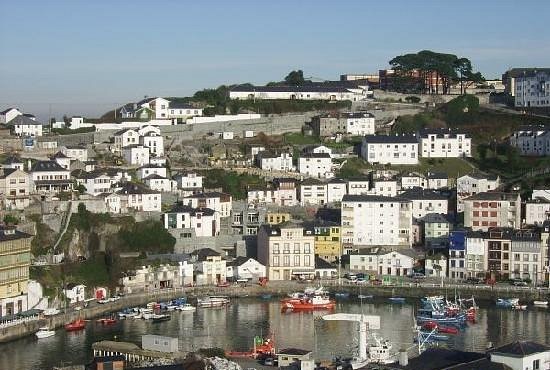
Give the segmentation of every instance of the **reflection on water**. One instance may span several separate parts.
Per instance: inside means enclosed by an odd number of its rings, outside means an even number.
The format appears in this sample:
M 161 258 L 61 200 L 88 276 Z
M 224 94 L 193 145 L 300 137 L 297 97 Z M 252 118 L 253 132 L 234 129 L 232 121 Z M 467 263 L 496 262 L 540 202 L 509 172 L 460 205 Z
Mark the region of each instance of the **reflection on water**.
M 244 350 L 251 348 L 253 335 L 275 334 L 277 348 L 296 347 L 313 350 L 318 358 L 332 358 L 335 354 L 352 355 L 356 350 L 358 345 L 355 338 L 356 324 L 348 322 L 324 321 L 320 318 L 324 312 L 281 312 L 279 302 L 250 299 L 240 299 L 226 309 L 199 309 L 195 312 L 176 312 L 172 314 L 172 320 L 156 324 L 146 321 L 129 319 L 112 326 L 103 326 L 90 322 L 85 331 L 67 333 L 63 330 L 58 330 L 55 336 L 38 341 L 33 336 L 0 346 L 0 369 L 43 370 L 61 364 L 89 362 L 91 355 L 91 343 L 101 340 L 119 340 L 139 343 L 141 334 L 149 333 L 179 337 L 180 349 L 190 351 L 206 347 L 220 347 L 225 349 Z M 497 345 L 519 339 L 527 339 L 546 343 L 550 335 L 550 309 L 533 309 L 523 312 L 500 309 L 493 307 L 482 307 L 479 312 L 477 324 L 469 326 L 461 335 L 452 337 L 447 345 L 458 349 L 483 351 L 489 342 Z M 381 316 L 381 326 L 380 335 L 391 340 L 395 349 L 411 347 L 413 338 L 413 315 L 416 308 L 414 304 L 394 305 L 381 301 L 360 304 L 356 300 L 338 302 L 335 312 L 362 313 Z

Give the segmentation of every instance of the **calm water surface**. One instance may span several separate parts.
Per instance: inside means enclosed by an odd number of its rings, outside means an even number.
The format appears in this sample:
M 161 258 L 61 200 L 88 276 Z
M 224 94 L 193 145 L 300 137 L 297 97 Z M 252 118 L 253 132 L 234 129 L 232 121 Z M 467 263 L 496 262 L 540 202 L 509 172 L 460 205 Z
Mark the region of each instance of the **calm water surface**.
M 322 312 L 306 313 L 281 312 L 279 300 L 235 299 L 231 306 L 221 309 L 200 309 L 192 313 L 178 312 L 172 313 L 172 320 L 157 324 L 141 320 L 123 320 L 115 326 L 105 327 L 90 321 L 85 331 L 73 333 L 58 330 L 55 336 L 40 341 L 30 337 L 6 344 L 0 345 L 0 369 L 45 370 L 57 365 L 85 363 L 91 360 L 91 343 L 101 340 L 117 340 L 139 343 L 143 334 L 156 334 L 178 337 L 181 350 L 188 351 L 206 347 L 220 347 L 225 349 L 246 350 L 251 347 L 253 336 L 273 332 L 278 348 L 295 347 L 313 350 L 316 358 L 331 359 L 335 354 L 352 355 L 356 350 L 356 325 L 348 322 L 327 322 L 320 319 Z M 447 346 L 464 350 L 483 351 L 489 342 L 498 345 L 519 339 L 533 340 L 544 343 L 550 342 L 550 310 L 531 308 L 523 312 L 481 306 L 476 324 L 468 326 L 460 335 L 453 336 Z M 391 340 L 396 350 L 413 346 L 413 315 L 417 307 L 417 302 L 400 305 L 393 305 L 381 300 L 361 304 L 355 299 L 338 302 L 335 312 L 363 313 L 382 316 L 380 335 Z

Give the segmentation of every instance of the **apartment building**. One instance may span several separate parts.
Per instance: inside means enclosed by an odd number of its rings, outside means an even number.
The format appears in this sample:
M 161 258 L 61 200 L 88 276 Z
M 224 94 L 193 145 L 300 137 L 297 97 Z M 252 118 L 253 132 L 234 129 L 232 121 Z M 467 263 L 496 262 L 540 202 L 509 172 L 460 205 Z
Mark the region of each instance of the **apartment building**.
M 263 170 L 272 171 L 291 171 L 294 169 L 292 161 L 292 154 L 284 152 L 280 153 L 276 153 L 269 151 L 260 151 L 256 156 L 256 160 L 257 166 Z
M 522 74 L 517 75 L 515 78 L 515 90 L 514 103 L 515 107 L 528 108 L 550 107 L 550 70 L 547 68 L 543 69 L 532 69 L 524 70 Z
M 337 262 L 342 254 L 341 231 L 341 227 L 339 223 L 321 220 L 317 220 L 312 222 L 304 223 L 305 229 L 312 230 L 315 238 L 314 249 L 314 253 L 322 259 L 331 263 Z
M 191 195 L 183 198 L 182 203 L 194 208 L 209 208 L 213 210 L 219 214 L 221 218 L 228 217 L 231 215 L 232 207 L 232 196 L 228 194 L 219 192 L 208 192 L 204 193 L 200 193 Z
M 30 245 L 32 237 L 31 235 L 18 231 L 15 227 L 7 226 L 2 226 L 0 229 L 0 317 L 4 317 L 14 315 L 25 311 L 29 308 L 27 298 L 31 252 Z
M 375 135 L 375 118 L 371 113 L 363 112 L 347 112 L 349 113 L 327 114 L 313 117 L 312 119 L 311 126 L 315 136 L 324 137 L 332 136 L 336 134 L 345 134 L 353 136 Z
M 550 155 L 550 131 L 547 127 L 540 125 L 532 125 L 530 126 L 522 126 L 510 136 L 510 145 L 516 148 L 522 156 L 545 156 Z
M 464 199 L 469 197 L 478 193 L 494 191 L 500 186 L 500 178 L 497 176 L 491 176 L 478 173 L 471 173 L 457 178 L 457 212 L 459 213 L 464 212 L 464 205 L 463 203 Z
M 491 227 L 502 227 L 521 228 L 521 201 L 519 193 L 489 192 L 484 192 L 476 194 L 464 199 L 464 226 L 471 228 L 475 231 L 480 230 L 486 231 Z
M 126 183 L 122 184 L 120 190 L 116 191 L 112 196 L 118 198 L 118 202 L 120 205 L 119 212 L 123 212 L 130 209 L 133 209 L 137 211 L 154 212 L 161 212 L 161 196 L 160 192 L 151 190 L 140 184 L 129 182 Z
M 297 184 L 298 180 L 291 178 L 277 178 L 266 188 L 249 188 L 247 192 L 247 202 L 250 204 L 270 204 L 280 206 L 293 206 L 298 204 L 298 188 Z
M 259 230 L 258 235 L 258 260 L 262 265 L 266 266 L 266 275 L 271 280 L 285 280 L 311 278 L 315 278 L 315 255 L 314 251 L 315 237 L 312 230 L 305 229 L 301 223 L 291 221 L 276 225 L 262 225 Z
M 361 157 L 369 163 L 401 165 L 414 165 L 418 163 L 418 138 L 415 136 L 395 136 L 373 135 L 368 135 L 363 138 L 361 149 Z
M 164 213 L 163 216 L 164 227 L 169 230 L 176 229 L 181 234 L 180 237 L 186 237 L 185 232 L 189 233 L 188 237 L 196 236 L 197 237 L 211 237 L 218 236 L 220 231 L 220 215 L 209 208 L 195 208 L 179 203 L 173 206 L 169 211 Z
M 467 276 L 466 257 L 466 239 L 467 231 L 463 230 L 457 230 L 449 232 L 449 247 L 448 251 L 449 255 L 448 264 L 448 276 L 453 279 L 463 279 Z
M 71 179 L 69 169 L 63 168 L 57 162 L 49 160 L 51 161 L 36 161 L 31 168 L 30 174 L 33 186 L 33 191 L 40 194 L 47 195 L 54 195 L 63 191 L 71 191 L 73 187 L 73 182 Z
M 103 168 L 88 172 L 81 172 L 75 176 L 77 184 L 82 185 L 86 188 L 86 193 L 96 196 L 105 193 L 111 193 L 119 189 L 119 186 L 117 189 L 117 184 L 131 181 L 131 176 L 124 170 L 116 168 Z
M 209 248 L 205 248 L 194 251 L 190 254 L 195 268 L 195 285 L 215 285 L 226 281 L 227 266 L 226 261 L 222 258 L 221 254 Z
M 347 183 L 344 179 L 332 178 L 327 183 L 327 203 L 334 203 L 341 202 L 343 196 L 347 194 Z
M 414 188 L 405 191 L 400 194 L 399 197 L 410 201 L 411 205 L 412 214 L 415 219 L 420 219 L 431 213 L 446 214 L 448 213 L 448 200 L 446 197 L 435 191 L 418 188 Z
M 27 173 L 17 168 L 0 168 L 0 196 L 2 209 L 13 210 L 23 210 L 30 204 L 31 180 Z
M 532 199 L 525 202 L 525 219 L 524 221 L 526 225 L 536 225 L 540 226 L 546 221 L 550 219 L 550 202 L 547 198 L 541 197 L 537 197 Z
M 486 243 L 486 234 L 483 232 L 468 231 L 466 235 L 466 269 L 467 277 L 485 278 L 488 270 L 488 240 Z M 492 246 L 493 257 L 498 257 L 498 244 Z M 492 259 L 494 267 L 496 259 Z
M 323 205 L 328 203 L 327 190 L 328 184 L 319 180 L 312 178 L 308 178 L 310 179 L 306 179 L 300 183 L 299 190 L 300 203 L 302 206 L 311 205 Z
M 420 140 L 420 153 L 422 158 L 453 158 L 472 157 L 471 138 L 468 134 L 445 128 L 434 129 L 425 129 L 420 131 L 418 136 Z
M 312 177 L 322 179 L 320 178 L 328 179 L 334 177 L 334 174 L 332 168 L 332 160 L 330 154 L 326 153 L 303 153 L 298 160 L 298 172 L 304 175 Z
M 513 230 L 511 237 L 511 269 L 511 278 L 531 279 L 534 282 L 543 281 L 543 257 L 541 254 L 541 237 L 540 233 L 529 230 Z
M 502 280 L 508 280 L 511 276 L 511 243 L 512 229 L 508 228 L 496 228 L 488 231 L 485 235 L 485 242 L 487 245 L 487 270 L 491 279 Z
M 342 200 L 341 208 L 342 230 L 342 240 L 344 244 L 363 246 L 385 246 L 408 247 L 412 246 L 412 237 L 411 233 L 412 221 L 412 209 L 411 202 L 403 198 L 375 196 L 369 195 L 345 195 Z
M 356 178 L 351 178 L 347 180 L 347 194 L 356 195 L 366 194 L 369 193 L 370 189 L 370 182 L 369 178 L 363 177 L 354 177 Z

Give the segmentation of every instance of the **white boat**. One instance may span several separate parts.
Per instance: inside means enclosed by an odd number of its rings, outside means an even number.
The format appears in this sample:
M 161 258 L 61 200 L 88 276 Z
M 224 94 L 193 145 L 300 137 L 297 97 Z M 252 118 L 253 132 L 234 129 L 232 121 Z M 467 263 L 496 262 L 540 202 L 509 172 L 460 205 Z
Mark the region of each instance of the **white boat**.
M 211 297 L 201 298 L 203 299 L 198 299 L 197 302 L 198 307 L 206 308 L 209 307 L 220 307 L 228 305 L 231 301 L 225 296 L 209 296 Z
M 367 349 L 369 363 L 389 364 L 393 362 L 391 353 L 392 345 L 390 341 L 386 339 L 380 338 L 373 334 L 373 338 L 371 342 L 369 342 Z
M 56 308 L 48 308 L 42 312 L 46 316 L 52 316 L 56 315 L 60 313 L 60 310 Z
M 534 306 L 541 307 L 547 307 L 548 305 L 548 301 L 541 301 L 535 300 L 533 303 Z
M 139 311 L 142 315 L 145 314 L 150 314 L 154 312 L 155 311 L 151 308 L 140 308 Z
M 184 304 L 177 307 L 176 310 L 187 312 L 191 312 L 196 310 L 196 307 L 195 307 L 190 304 Z
M 38 329 L 38 330 L 35 334 L 35 336 L 39 339 L 47 338 L 55 335 L 55 331 L 51 330 L 47 327 L 42 327 Z
M 525 310 L 527 309 L 527 305 L 523 305 L 518 304 L 514 305 L 512 307 L 513 310 Z

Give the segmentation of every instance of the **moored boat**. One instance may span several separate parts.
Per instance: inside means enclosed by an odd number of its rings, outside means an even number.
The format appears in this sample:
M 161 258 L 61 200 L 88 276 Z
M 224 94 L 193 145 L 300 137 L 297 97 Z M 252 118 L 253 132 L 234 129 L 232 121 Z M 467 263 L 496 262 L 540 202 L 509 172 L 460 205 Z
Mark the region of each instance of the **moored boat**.
M 543 301 L 535 300 L 534 302 L 533 300 L 533 305 L 539 307 L 548 307 L 548 301 Z
M 77 319 L 69 323 L 64 326 L 66 331 L 77 331 L 85 329 L 86 323 L 86 321 L 82 319 Z
M 519 304 L 519 299 L 517 298 L 498 298 L 496 302 L 496 306 L 499 307 L 503 307 L 510 308 Z
M 186 312 L 191 312 L 196 311 L 196 307 L 195 307 L 190 304 L 184 304 L 177 307 L 176 310 Z
M 50 328 L 46 327 L 42 327 L 38 329 L 38 330 L 35 334 L 35 335 L 38 339 L 42 339 L 50 337 L 55 335 L 55 331 L 54 330 L 50 330 Z
M 391 297 L 387 299 L 392 303 L 399 303 L 397 304 L 405 303 L 406 299 L 403 297 Z
M 517 304 L 512 306 L 512 309 L 515 310 L 523 311 L 527 309 L 527 305 L 526 305 Z
M 171 319 L 170 315 L 164 314 L 153 314 L 150 319 L 151 319 L 153 323 L 158 323 L 171 320 Z
M 373 297 L 373 295 L 368 295 L 360 294 L 356 297 L 359 299 L 372 299 Z
M 333 309 L 335 306 L 335 301 L 332 300 L 325 295 L 315 295 L 311 297 L 297 298 L 292 298 L 282 299 L 281 304 L 283 309 L 302 310 L 330 309 Z
M 261 356 L 264 357 L 271 356 L 275 354 L 275 349 L 274 340 L 271 338 L 263 338 L 260 336 L 255 336 L 254 339 L 253 348 L 248 351 L 226 351 L 226 356 L 230 358 L 253 358 L 255 359 Z
M 97 320 L 95 320 L 99 323 L 105 325 L 112 325 L 117 323 L 117 320 L 113 318 L 101 318 Z
M 197 306 L 202 308 L 217 307 L 222 307 L 228 305 L 230 302 L 229 298 L 225 296 L 209 296 L 211 297 L 207 297 L 200 299 L 197 300 Z

